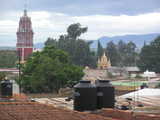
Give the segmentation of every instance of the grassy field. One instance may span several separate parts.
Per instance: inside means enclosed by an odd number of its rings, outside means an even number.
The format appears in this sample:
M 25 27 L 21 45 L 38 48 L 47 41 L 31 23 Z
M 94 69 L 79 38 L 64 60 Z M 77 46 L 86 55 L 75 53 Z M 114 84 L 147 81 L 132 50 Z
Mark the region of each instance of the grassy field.
M 115 86 L 134 86 L 132 87 L 136 86 L 135 87 L 141 86 L 143 83 L 147 83 L 147 81 L 115 81 L 111 83 Z

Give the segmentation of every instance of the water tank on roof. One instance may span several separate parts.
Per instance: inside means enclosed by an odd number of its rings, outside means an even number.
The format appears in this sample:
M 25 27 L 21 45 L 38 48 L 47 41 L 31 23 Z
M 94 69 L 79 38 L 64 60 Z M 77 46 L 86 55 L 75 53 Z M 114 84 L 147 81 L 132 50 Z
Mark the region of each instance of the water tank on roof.
M 97 107 L 98 109 L 105 108 L 114 108 L 115 100 L 115 92 L 114 88 L 110 82 L 109 80 L 98 80 L 95 82 L 97 89 Z
M 91 82 L 86 80 L 81 80 L 79 83 L 74 86 L 74 110 L 81 111 L 94 110 L 96 109 L 97 97 L 96 89 L 95 85 L 91 84 Z
M 9 80 L 3 80 L 1 83 L 1 88 L 0 86 L 1 90 L 1 96 L 4 97 L 11 97 L 12 95 L 12 91 L 13 83 Z

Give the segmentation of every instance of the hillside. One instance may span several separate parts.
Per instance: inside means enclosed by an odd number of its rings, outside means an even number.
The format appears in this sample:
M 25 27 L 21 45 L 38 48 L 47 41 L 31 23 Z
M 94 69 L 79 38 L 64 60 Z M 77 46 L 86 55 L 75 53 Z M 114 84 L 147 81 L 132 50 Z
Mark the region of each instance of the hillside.
M 118 43 L 119 40 L 124 40 L 122 41 L 127 42 L 131 41 L 133 42 L 138 46 L 136 47 L 141 48 L 144 44 L 144 42 L 149 43 L 153 40 L 158 36 L 160 35 L 160 33 L 154 33 L 152 34 L 138 35 L 128 35 L 120 36 L 108 37 L 106 36 L 102 37 L 97 40 L 94 40 L 91 46 L 91 48 L 97 48 L 97 46 L 98 40 L 101 42 L 102 46 L 105 47 L 106 47 L 106 45 L 109 41 L 113 41 L 114 43 Z
M 94 49 L 94 51 L 97 47 L 98 40 L 100 41 L 103 47 L 106 47 L 106 45 L 109 41 L 113 41 L 114 43 L 118 43 L 119 40 L 124 40 L 122 41 L 127 42 L 131 41 L 133 42 L 138 46 L 136 47 L 141 48 L 144 44 L 145 41 L 147 44 L 151 42 L 153 40 L 158 36 L 160 35 L 160 33 L 153 33 L 151 34 L 135 35 L 129 35 L 117 36 L 109 37 L 105 36 L 101 37 L 97 40 L 87 40 L 89 41 L 93 41 L 93 43 L 91 45 L 91 49 Z M 36 43 L 35 42 L 34 47 L 40 49 L 44 47 L 44 43 L 40 42 L 42 43 Z M 9 50 L 7 49 L 11 50 L 9 49 L 13 50 L 16 48 L 14 47 L 6 47 L 0 46 L 0 51 L 1 49 L 6 50 L 6 49 Z

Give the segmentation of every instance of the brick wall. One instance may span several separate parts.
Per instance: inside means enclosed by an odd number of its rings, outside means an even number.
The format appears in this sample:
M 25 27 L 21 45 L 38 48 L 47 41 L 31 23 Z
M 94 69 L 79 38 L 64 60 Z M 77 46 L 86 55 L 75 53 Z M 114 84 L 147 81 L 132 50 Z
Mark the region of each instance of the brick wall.
M 134 114 L 133 112 L 129 111 L 118 110 L 112 109 L 103 109 L 102 111 L 97 114 L 107 117 L 109 117 L 114 118 L 122 120 L 160 120 L 160 115 L 156 115 L 146 114 Z

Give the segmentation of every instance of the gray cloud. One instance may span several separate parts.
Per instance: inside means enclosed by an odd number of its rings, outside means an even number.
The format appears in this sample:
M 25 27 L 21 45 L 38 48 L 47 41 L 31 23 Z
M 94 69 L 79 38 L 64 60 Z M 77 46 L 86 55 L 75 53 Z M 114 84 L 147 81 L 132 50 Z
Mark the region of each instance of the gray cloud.
M 35 34 L 34 37 L 34 43 L 44 41 L 48 38 L 46 37 L 51 37 L 58 38 L 60 34 L 64 34 L 66 33 L 66 29 L 70 24 L 79 22 L 80 23 L 84 26 L 88 26 L 88 32 L 81 37 L 85 39 L 92 40 L 97 39 L 103 36 L 113 36 L 117 35 L 136 34 L 159 33 L 160 29 L 160 12 L 155 12 L 144 14 L 137 15 L 133 16 L 125 15 L 116 16 L 108 15 L 99 15 L 79 16 L 73 16 L 65 14 L 60 13 L 56 13 L 45 11 L 34 11 L 28 13 L 32 20 L 33 29 Z M 19 17 L 21 16 L 22 12 L 17 12 L 19 13 L 8 13 L 9 16 L 13 16 L 11 20 L 11 18 L 0 20 L 0 45 L 5 42 L 5 44 L 11 44 L 10 40 L 16 39 L 16 32 L 17 30 Z M 16 41 L 13 42 L 16 43 Z
M 34 41 L 37 42 L 46 40 L 47 37 L 52 36 L 57 38 L 60 34 L 64 34 L 66 32 L 66 28 L 70 23 L 80 22 L 81 24 L 89 27 L 89 31 L 83 37 L 86 39 L 96 39 L 100 37 L 105 35 L 110 36 L 128 34 L 142 34 L 158 32 L 160 31 L 160 0 L 28 0 L 28 4 L 29 14 L 32 18 L 33 26 L 35 33 L 35 37 Z M 24 8 L 24 0 L 0 0 L 0 46 L 7 45 L 15 45 L 16 41 L 16 32 L 18 25 L 19 17 L 23 15 L 22 11 Z
M 59 12 L 72 15 L 88 15 L 99 14 L 118 15 L 123 14 L 132 15 L 144 13 L 151 12 L 158 10 L 160 7 L 160 0 L 28 0 L 28 7 L 31 11 L 34 10 L 38 11 L 42 10 L 55 12 Z M 20 0 L 0 0 L 2 1 L 0 7 L 1 11 L 16 10 L 22 10 L 24 7 L 24 1 Z

